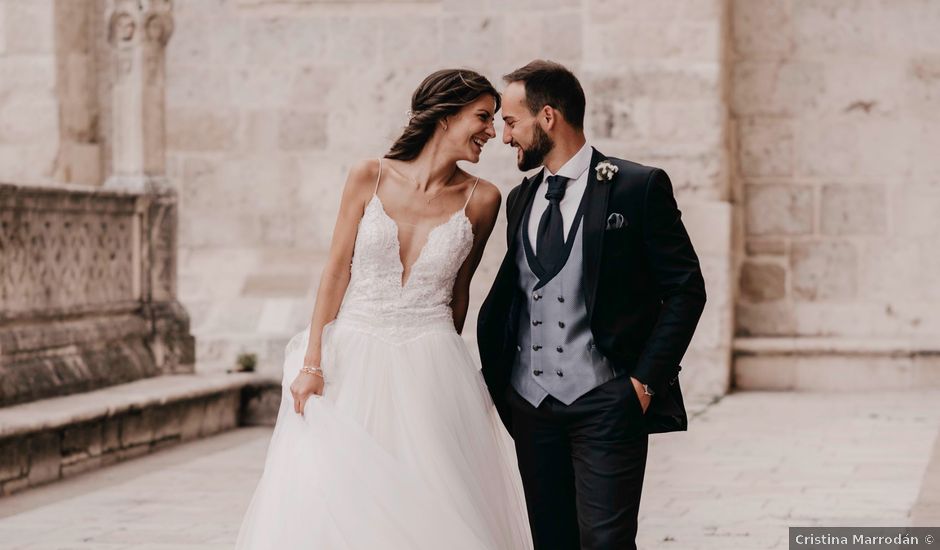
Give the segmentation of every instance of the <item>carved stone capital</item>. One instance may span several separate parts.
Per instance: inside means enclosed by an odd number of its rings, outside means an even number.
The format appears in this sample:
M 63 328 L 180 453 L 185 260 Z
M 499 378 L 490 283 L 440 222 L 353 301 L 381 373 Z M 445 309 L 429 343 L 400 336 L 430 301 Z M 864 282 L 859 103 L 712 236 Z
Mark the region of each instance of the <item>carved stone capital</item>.
M 111 44 L 117 47 L 133 44 L 151 44 L 161 47 L 165 47 L 174 29 L 174 21 L 172 15 L 172 2 L 168 0 L 111 0 L 107 12 L 108 26 L 108 39 Z

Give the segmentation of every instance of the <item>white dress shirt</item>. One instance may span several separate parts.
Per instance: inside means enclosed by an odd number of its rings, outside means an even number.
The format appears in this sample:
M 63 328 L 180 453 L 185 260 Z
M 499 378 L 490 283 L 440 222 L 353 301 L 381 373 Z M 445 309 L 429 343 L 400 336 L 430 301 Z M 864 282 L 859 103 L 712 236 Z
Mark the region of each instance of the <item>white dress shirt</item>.
M 571 226 L 587 185 L 589 168 L 593 152 L 592 147 L 586 142 L 583 147 L 560 168 L 557 174 L 552 174 L 546 166 L 543 171 L 544 175 L 536 190 L 531 209 L 528 231 L 528 235 L 533 251 L 537 253 L 538 227 L 542 216 L 549 203 L 545 196 L 548 189 L 547 176 L 557 175 L 569 178 L 566 184 L 566 192 L 560 203 L 565 239 L 567 243 Z

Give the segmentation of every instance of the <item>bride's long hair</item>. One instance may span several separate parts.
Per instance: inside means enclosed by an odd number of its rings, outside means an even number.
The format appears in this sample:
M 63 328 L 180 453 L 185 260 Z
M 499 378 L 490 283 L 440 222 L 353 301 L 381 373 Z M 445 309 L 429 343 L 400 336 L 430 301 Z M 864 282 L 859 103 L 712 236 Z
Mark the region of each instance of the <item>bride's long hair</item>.
M 392 146 L 385 158 L 408 161 L 416 158 L 433 134 L 439 120 L 456 113 L 464 106 L 471 103 L 484 94 L 492 94 L 496 103 L 496 112 L 500 107 L 501 99 L 497 90 L 485 77 L 476 72 L 466 69 L 443 69 L 435 72 L 426 77 L 412 95 L 409 122 L 401 135 Z

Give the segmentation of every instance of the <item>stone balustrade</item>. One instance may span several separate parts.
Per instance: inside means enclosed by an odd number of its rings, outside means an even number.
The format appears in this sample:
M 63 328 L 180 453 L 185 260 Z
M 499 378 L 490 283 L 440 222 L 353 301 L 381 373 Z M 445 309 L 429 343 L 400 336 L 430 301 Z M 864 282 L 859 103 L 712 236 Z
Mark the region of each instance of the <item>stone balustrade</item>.
M 194 372 L 194 338 L 190 335 L 188 315 L 176 300 L 176 198 L 173 192 L 141 193 L 90 188 L 51 188 L 0 184 L 0 407 L 89 390 L 163 374 Z

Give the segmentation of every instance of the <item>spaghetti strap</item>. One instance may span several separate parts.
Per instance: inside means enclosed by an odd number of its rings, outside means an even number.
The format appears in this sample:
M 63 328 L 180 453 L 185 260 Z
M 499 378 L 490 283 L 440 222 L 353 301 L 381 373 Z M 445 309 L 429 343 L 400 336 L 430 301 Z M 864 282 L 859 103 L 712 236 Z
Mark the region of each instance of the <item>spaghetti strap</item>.
M 479 181 L 479 177 L 477 177 L 472 188 L 463 208 L 465 210 L 467 206 L 468 206 L 477 185 Z
M 374 190 L 373 195 L 376 195 L 380 180 L 382 172 L 382 158 L 379 158 L 379 167 L 377 176 Z

